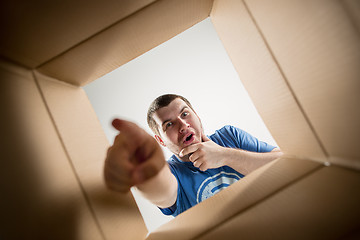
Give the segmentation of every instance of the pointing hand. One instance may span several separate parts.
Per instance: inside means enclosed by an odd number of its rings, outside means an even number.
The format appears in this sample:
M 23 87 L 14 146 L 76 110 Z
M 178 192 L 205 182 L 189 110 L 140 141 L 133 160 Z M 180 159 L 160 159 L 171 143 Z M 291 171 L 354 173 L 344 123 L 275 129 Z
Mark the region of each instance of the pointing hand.
M 116 137 L 113 145 L 108 150 L 104 168 L 104 176 L 106 185 L 111 189 L 116 191 L 123 192 L 129 191 L 131 187 L 143 183 L 154 176 L 165 166 L 165 161 L 162 150 L 154 138 L 148 134 L 134 123 L 127 121 L 118 119 L 114 119 L 112 123 L 113 127 L 117 129 L 119 133 Z

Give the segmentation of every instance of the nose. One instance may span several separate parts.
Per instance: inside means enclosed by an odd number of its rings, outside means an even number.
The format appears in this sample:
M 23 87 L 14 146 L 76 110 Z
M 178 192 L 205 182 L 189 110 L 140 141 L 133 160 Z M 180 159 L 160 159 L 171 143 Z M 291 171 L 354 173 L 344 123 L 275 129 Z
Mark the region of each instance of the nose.
M 188 128 L 191 126 L 187 123 L 187 122 L 180 118 L 178 119 L 179 123 L 179 132 L 182 133 Z

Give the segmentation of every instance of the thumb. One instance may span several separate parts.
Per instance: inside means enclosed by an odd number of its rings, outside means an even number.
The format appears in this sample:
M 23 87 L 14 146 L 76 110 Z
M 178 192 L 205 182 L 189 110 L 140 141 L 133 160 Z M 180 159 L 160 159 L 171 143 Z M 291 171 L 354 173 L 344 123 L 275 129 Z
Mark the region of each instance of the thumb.
M 203 132 L 202 137 L 202 142 L 205 142 L 210 141 L 210 140 Z

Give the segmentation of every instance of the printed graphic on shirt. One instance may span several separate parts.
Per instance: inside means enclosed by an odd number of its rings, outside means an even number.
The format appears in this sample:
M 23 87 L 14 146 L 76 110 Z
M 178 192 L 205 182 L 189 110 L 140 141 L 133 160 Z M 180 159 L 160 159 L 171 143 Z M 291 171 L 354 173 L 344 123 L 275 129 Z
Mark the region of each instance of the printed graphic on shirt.
M 241 178 L 238 174 L 232 172 L 228 172 L 222 171 L 221 172 L 204 180 L 198 189 L 197 196 L 197 202 L 199 203 L 210 197 L 214 195 L 223 189 L 227 187 Z

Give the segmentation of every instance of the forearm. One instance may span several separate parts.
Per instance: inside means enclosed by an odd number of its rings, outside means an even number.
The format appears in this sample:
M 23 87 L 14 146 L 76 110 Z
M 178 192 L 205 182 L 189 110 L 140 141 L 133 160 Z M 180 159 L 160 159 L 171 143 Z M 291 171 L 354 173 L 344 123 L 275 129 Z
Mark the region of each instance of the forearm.
M 245 175 L 249 174 L 250 173 L 260 167 L 280 157 L 283 153 L 279 150 L 276 149 L 270 152 L 261 153 L 255 152 L 246 151 L 238 149 L 228 149 L 227 157 L 225 158 L 224 163 L 239 172 Z
M 147 199 L 154 204 L 162 208 L 170 207 L 175 203 L 177 196 L 177 181 L 175 177 L 171 172 L 168 165 L 166 163 L 159 173 L 152 178 L 145 182 L 136 186 L 140 193 Z

